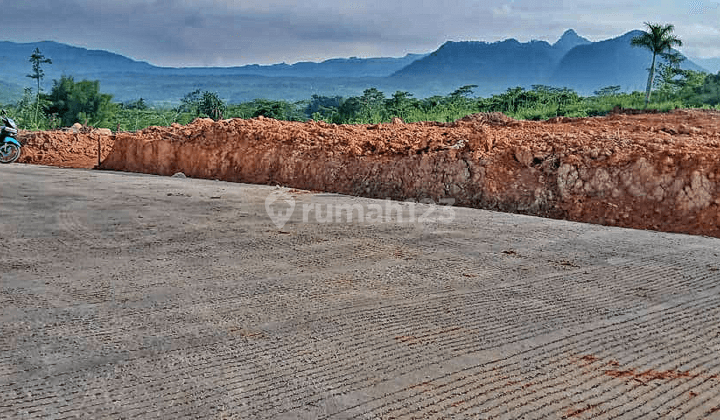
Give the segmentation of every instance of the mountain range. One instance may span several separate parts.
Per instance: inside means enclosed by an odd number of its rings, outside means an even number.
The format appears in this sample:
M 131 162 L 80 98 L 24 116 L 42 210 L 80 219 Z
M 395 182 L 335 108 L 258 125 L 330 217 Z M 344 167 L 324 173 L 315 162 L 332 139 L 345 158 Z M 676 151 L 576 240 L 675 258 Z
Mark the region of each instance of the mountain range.
M 391 77 L 399 82 L 418 87 L 430 80 L 441 81 L 449 90 L 453 86 L 476 83 L 481 94 L 495 93 L 498 87 L 503 89 L 516 86 L 528 87 L 533 84 L 548 84 L 562 59 L 568 52 L 581 45 L 592 45 L 591 41 L 577 35 L 574 30 L 567 30 L 556 43 L 552 45 L 545 41 L 533 41 L 522 43 L 514 39 L 491 43 L 474 41 L 456 42 L 446 42 L 437 50 L 394 73 Z M 563 81 L 560 86 L 568 86 L 567 81 Z
M 619 85 L 626 91 L 643 90 L 652 56 L 648 50 L 630 46 L 630 40 L 642 32 L 633 31 L 612 39 L 594 42 L 580 36 L 570 28 L 553 44 L 543 41 L 520 42 L 512 39 L 490 43 L 477 41 L 447 42 L 431 53 L 411 54 L 397 58 L 335 58 L 318 63 L 304 62 L 289 64 L 177 68 L 159 67 L 106 51 L 81 48 L 50 41 L 31 43 L 0 42 L 0 102 L 7 103 L 20 97 L 23 88 L 33 86 L 34 81 L 27 77 L 31 70 L 29 56 L 36 47 L 53 62 L 43 66 L 46 77 L 42 86 L 47 92 L 52 86 L 52 81 L 64 75 L 73 76 L 77 82 L 83 79 L 100 80 L 102 91 L 113 95 L 114 100 L 121 102 L 142 98 L 151 103 L 176 103 L 187 93 L 197 89 L 216 91 L 229 102 L 240 102 L 259 98 L 293 100 L 309 99 L 312 95 L 338 96 L 355 96 L 370 87 L 375 87 L 390 95 L 397 90 L 409 91 L 417 97 L 448 94 L 463 85 L 476 84 L 476 95 L 487 96 L 517 86 L 528 88 L 535 84 L 572 88 L 584 95 L 609 85 Z M 705 70 L 691 60 L 685 60 L 682 67 L 694 70 Z M 709 59 L 701 62 L 714 70 L 720 63 Z

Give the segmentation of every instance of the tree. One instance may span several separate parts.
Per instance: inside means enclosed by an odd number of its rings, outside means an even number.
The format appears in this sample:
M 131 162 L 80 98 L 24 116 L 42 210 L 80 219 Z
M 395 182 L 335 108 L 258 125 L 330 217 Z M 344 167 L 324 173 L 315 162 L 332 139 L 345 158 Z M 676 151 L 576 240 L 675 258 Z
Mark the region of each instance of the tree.
M 675 46 L 682 46 L 682 41 L 673 34 L 674 29 L 674 25 L 668 24 L 663 25 L 644 22 L 649 30 L 631 40 L 631 46 L 643 47 L 651 51 L 653 55 L 651 65 L 649 69 L 649 75 L 647 83 L 645 99 L 645 108 L 647 108 L 649 101 L 654 78 L 656 59 L 658 55 L 664 58 L 668 58 L 673 56 L 672 48 Z
M 594 95 L 597 96 L 613 96 L 618 94 L 621 90 L 621 86 L 619 85 L 610 85 L 612 86 L 607 86 L 600 89 L 596 91 L 594 91 Z
M 386 108 L 390 115 L 406 119 L 410 110 L 414 106 L 415 102 L 412 98 L 413 94 L 409 92 L 405 91 L 396 91 L 391 98 L 386 101 Z
M 53 89 L 47 97 L 51 102 L 47 112 L 57 114 L 64 126 L 69 126 L 76 122 L 87 123 L 97 126 L 103 124 L 107 126 L 114 112 L 111 101 L 112 95 L 99 93 L 99 81 L 91 81 L 85 80 L 76 83 L 71 76 L 62 76 L 60 80 L 53 80 Z
M 198 89 L 185 95 L 181 100 L 181 105 L 178 107 L 177 112 L 185 112 L 193 114 L 196 116 L 206 115 L 216 120 L 222 119 L 227 107 L 224 101 L 222 101 L 217 93 L 208 91 L 202 91 Z
M 144 99 L 142 97 L 135 101 L 133 101 L 127 102 L 123 104 L 122 103 L 122 108 L 127 109 L 144 110 L 148 109 L 148 107 Z
M 454 99 L 462 97 L 467 98 L 471 95 L 472 95 L 474 89 L 478 87 L 478 85 L 472 84 L 470 85 L 465 85 L 459 88 L 450 94 L 450 97 Z
M 702 85 L 697 87 L 695 90 L 694 100 L 699 104 L 706 104 L 714 106 L 720 104 L 720 71 L 715 75 L 707 75 L 704 79 Z
M 363 105 L 358 97 L 351 97 L 341 102 L 337 112 L 332 118 L 332 122 L 337 123 L 349 123 L 356 122 L 358 116 L 361 111 Z
M 226 110 L 226 106 L 224 102 L 219 97 L 217 93 L 208 91 L 204 91 L 200 100 L 198 107 L 198 111 L 203 114 L 207 115 L 216 121 L 223 118 L 223 114 Z
M 384 93 L 373 87 L 374 88 L 369 88 L 363 91 L 363 95 L 358 98 L 361 104 L 361 108 L 357 117 L 358 118 L 356 122 L 372 124 L 380 123 L 386 118 L 385 101 L 386 99 Z
M 310 100 L 305 109 L 306 115 L 311 115 L 317 112 L 323 113 L 324 110 L 334 108 L 338 108 L 342 102 L 343 98 L 339 96 L 330 97 L 313 94 Z
M 332 121 L 344 99 L 340 96 L 329 97 L 313 94 L 303 110 L 304 117 L 317 121 L 322 120 L 328 122 Z
M 291 106 L 290 104 L 284 101 L 269 100 L 263 99 L 257 99 L 252 102 L 255 106 L 255 110 L 252 115 L 253 118 L 261 116 L 278 120 L 283 120 L 287 119 L 288 115 L 292 113 Z
M 14 117 L 15 121 L 22 127 L 25 126 L 29 126 L 33 124 L 33 117 L 35 109 L 35 105 L 36 99 L 32 92 L 32 88 L 26 87 L 23 91 L 23 97 L 16 103 Z
M 51 59 L 47 58 L 40 52 L 39 48 L 36 48 L 30 57 L 29 61 L 32 63 L 32 68 L 33 72 L 26 77 L 32 78 L 37 80 L 36 105 L 34 120 L 35 125 L 37 125 L 37 119 L 39 110 L 40 102 L 40 92 L 41 88 L 40 85 L 43 78 L 45 74 L 42 68 L 42 64 L 52 64 Z
M 504 108 L 503 112 L 517 112 L 519 105 L 518 99 L 520 99 L 524 89 L 520 86 L 513 88 L 508 88 L 505 93 L 500 95 L 503 99 L 504 104 Z
M 199 106 L 202 95 L 201 89 L 197 89 L 187 94 L 181 99 L 181 103 L 177 110 L 179 112 L 185 112 L 193 114 L 198 117 L 199 113 Z

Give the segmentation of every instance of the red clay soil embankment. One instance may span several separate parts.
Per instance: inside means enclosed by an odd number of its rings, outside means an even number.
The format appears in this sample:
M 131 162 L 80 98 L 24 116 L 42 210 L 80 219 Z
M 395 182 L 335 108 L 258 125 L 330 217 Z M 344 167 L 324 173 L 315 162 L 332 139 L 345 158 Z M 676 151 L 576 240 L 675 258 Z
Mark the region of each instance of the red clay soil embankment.
M 187 176 L 286 186 L 379 198 L 439 200 L 452 197 L 457 205 L 626 227 L 707 235 L 720 237 L 720 113 L 696 110 L 680 110 L 665 114 L 615 115 L 578 119 L 558 118 L 546 122 L 515 121 L 501 114 L 477 114 L 452 123 L 404 123 L 369 125 L 334 125 L 321 122 L 284 122 L 268 119 L 211 121 L 198 120 L 188 126 L 154 127 L 135 133 L 117 134 L 113 148 L 100 167 L 108 169 L 168 175 L 183 171 Z
M 64 167 L 79 168 L 91 168 L 98 164 L 98 140 L 101 148 L 101 159 L 107 158 L 114 143 L 114 136 L 105 134 L 97 131 L 85 130 L 78 132 L 68 132 L 67 131 L 41 131 L 37 132 L 21 131 L 19 135 L 19 139 L 23 146 L 18 162 Z

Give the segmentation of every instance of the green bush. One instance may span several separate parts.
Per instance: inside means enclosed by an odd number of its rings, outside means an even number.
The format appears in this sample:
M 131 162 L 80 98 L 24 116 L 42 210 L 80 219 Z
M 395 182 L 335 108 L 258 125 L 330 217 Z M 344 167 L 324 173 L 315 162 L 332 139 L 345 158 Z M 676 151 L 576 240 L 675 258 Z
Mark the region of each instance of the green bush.
M 410 92 L 398 91 L 388 98 L 377 88 L 368 88 L 359 96 L 345 98 L 313 95 L 309 100 L 294 102 L 260 99 L 238 104 L 225 104 L 217 93 L 198 90 L 188 93 L 176 108 L 150 106 L 141 99 L 123 104 L 112 103 L 110 95 L 100 93 L 99 81 L 75 82 L 72 77 L 64 76 L 55 82 L 51 93 L 40 97 L 38 105 L 31 90 L 27 89 L 21 100 L 14 104 L 6 107 L 22 128 L 46 129 L 81 122 L 94 126 L 126 131 L 138 130 L 151 126 L 167 126 L 173 123 L 187 124 L 197 117 L 228 118 L 253 118 L 258 116 L 291 121 L 321 120 L 341 124 L 373 124 L 387 122 L 397 116 L 408 122 L 430 121 L 451 122 L 470 114 L 481 112 L 501 112 L 516 119 L 543 120 L 558 116 L 581 117 L 606 115 L 616 107 L 638 109 L 644 107 L 644 92 L 621 93 L 617 85 L 600 89 L 592 96 L 582 97 L 571 89 L 537 85 L 528 90 L 518 86 L 485 98 L 471 96 L 474 85 L 463 86 L 448 95 L 417 99 Z M 664 111 L 676 108 L 699 107 L 720 109 L 720 73 L 714 75 L 677 69 L 663 70 L 662 75 L 648 107 Z M 35 124 L 33 115 L 36 108 L 44 110 Z
M 88 125 L 97 126 L 104 126 L 108 125 L 119 108 L 119 104 L 111 103 L 112 95 L 100 93 L 99 81 L 92 81 L 84 80 L 76 83 L 71 76 L 62 76 L 60 80 L 54 80 L 52 91 L 47 95 L 40 95 L 50 103 L 46 109 L 46 115 L 56 115 L 64 126 L 69 126 L 77 122 Z

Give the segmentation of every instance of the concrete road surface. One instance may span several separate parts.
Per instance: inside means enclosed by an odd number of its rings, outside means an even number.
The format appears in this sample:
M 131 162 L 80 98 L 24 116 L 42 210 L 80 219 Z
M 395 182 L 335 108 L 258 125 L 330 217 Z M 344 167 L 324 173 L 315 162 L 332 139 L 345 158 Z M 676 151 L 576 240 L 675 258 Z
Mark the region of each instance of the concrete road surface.
M 585 419 L 720 418 L 720 239 L 612 228 L 430 204 L 402 203 L 214 181 L 12 164 L 0 168 L 0 418 L 44 418 L 174 419 L 195 418 L 408 419 L 412 418 Z

